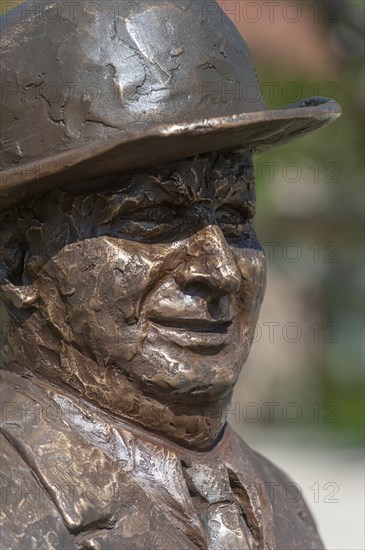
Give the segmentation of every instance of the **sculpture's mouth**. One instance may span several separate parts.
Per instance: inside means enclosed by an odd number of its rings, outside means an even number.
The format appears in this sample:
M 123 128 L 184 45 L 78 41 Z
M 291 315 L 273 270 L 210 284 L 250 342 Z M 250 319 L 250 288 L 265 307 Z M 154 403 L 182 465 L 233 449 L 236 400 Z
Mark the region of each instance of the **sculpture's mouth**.
M 149 319 L 156 330 L 160 333 L 162 337 L 166 338 L 182 347 L 193 347 L 205 348 L 207 345 L 209 348 L 220 347 L 229 344 L 229 336 L 232 331 L 232 320 L 226 321 L 216 321 L 201 319 L 182 319 L 176 318 L 172 319 L 160 318 Z
M 223 333 L 227 333 L 228 329 L 232 323 L 232 320 L 226 321 L 217 321 L 197 319 L 181 319 L 177 318 L 171 319 L 157 319 L 155 318 L 150 321 L 158 325 L 169 328 L 178 329 L 185 331 L 200 332 Z

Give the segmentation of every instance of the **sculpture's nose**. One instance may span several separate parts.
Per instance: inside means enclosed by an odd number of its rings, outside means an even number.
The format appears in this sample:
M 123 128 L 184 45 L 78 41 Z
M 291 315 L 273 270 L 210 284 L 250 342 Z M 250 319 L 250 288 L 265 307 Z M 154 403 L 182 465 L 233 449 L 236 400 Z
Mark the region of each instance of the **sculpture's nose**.
M 186 257 L 184 262 L 178 270 L 175 277 L 178 284 L 186 290 L 204 289 L 210 293 L 216 293 L 222 295 L 234 293 L 239 289 L 241 282 L 241 276 L 232 253 L 220 228 L 215 225 L 210 225 L 190 239 L 186 251 Z

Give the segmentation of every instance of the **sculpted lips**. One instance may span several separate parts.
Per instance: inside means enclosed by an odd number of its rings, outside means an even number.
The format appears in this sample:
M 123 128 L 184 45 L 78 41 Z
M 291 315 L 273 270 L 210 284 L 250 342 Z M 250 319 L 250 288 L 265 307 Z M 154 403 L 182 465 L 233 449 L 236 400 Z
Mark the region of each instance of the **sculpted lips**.
M 189 331 L 196 332 L 227 332 L 229 326 L 231 325 L 232 321 L 223 322 L 221 321 L 216 321 L 197 319 L 180 319 L 151 319 L 151 322 L 162 326 L 167 327 Z
M 172 319 L 160 318 L 151 318 L 150 321 L 158 332 L 164 337 L 182 347 L 197 347 L 201 348 L 206 346 L 213 347 L 220 347 L 228 344 L 229 330 L 232 324 L 232 320 L 225 321 L 217 320 L 176 318 Z

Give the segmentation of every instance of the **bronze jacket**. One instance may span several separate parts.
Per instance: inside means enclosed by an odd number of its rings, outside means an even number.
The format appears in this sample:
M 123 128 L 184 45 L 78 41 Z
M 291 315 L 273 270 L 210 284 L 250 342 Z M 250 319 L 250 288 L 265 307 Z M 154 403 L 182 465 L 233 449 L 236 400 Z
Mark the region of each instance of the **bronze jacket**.
M 2 418 L 1 449 L 2 471 L 2 522 L 1 547 L 15 549 L 170 550 L 208 549 L 213 550 L 315 550 L 323 548 L 314 523 L 297 487 L 276 467 L 252 450 L 227 425 L 220 441 L 208 452 L 189 451 L 118 420 L 96 407 L 42 381 L 5 371 L 2 384 Z

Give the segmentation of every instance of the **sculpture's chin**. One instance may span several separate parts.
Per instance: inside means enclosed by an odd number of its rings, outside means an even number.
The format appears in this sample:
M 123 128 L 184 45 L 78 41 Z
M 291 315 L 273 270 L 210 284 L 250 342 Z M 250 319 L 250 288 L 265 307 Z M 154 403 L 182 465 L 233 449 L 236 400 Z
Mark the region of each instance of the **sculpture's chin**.
M 153 370 L 146 365 L 145 371 L 141 374 L 139 382 L 142 392 L 158 400 L 170 403 L 202 406 L 209 403 L 214 403 L 224 400 L 232 391 L 240 373 L 243 362 L 237 362 L 237 358 L 231 358 L 236 360 L 227 362 L 227 357 L 195 356 L 193 362 L 187 361 L 188 355 L 186 354 L 185 361 L 174 361 L 172 370 L 166 368 L 166 363 L 160 364 L 156 370 L 157 364 L 153 364 Z
M 231 395 L 234 387 L 234 383 L 230 384 L 209 384 L 205 383 L 197 384 L 193 385 L 189 383 L 173 389 L 171 387 L 167 390 L 161 385 L 147 384 L 142 388 L 146 395 L 167 403 L 171 403 L 175 405 L 184 405 L 201 408 L 203 406 L 221 402 L 227 399 L 227 395 Z
M 212 403 L 224 399 L 233 389 L 249 352 L 248 345 L 198 346 L 181 347 L 174 342 L 159 339 L 144 343 L 142 354 L 134 359 L 130 365 L 130 375 L 140 386 L 144 393 L 167 402 L 202 405 L 204 403 Z

